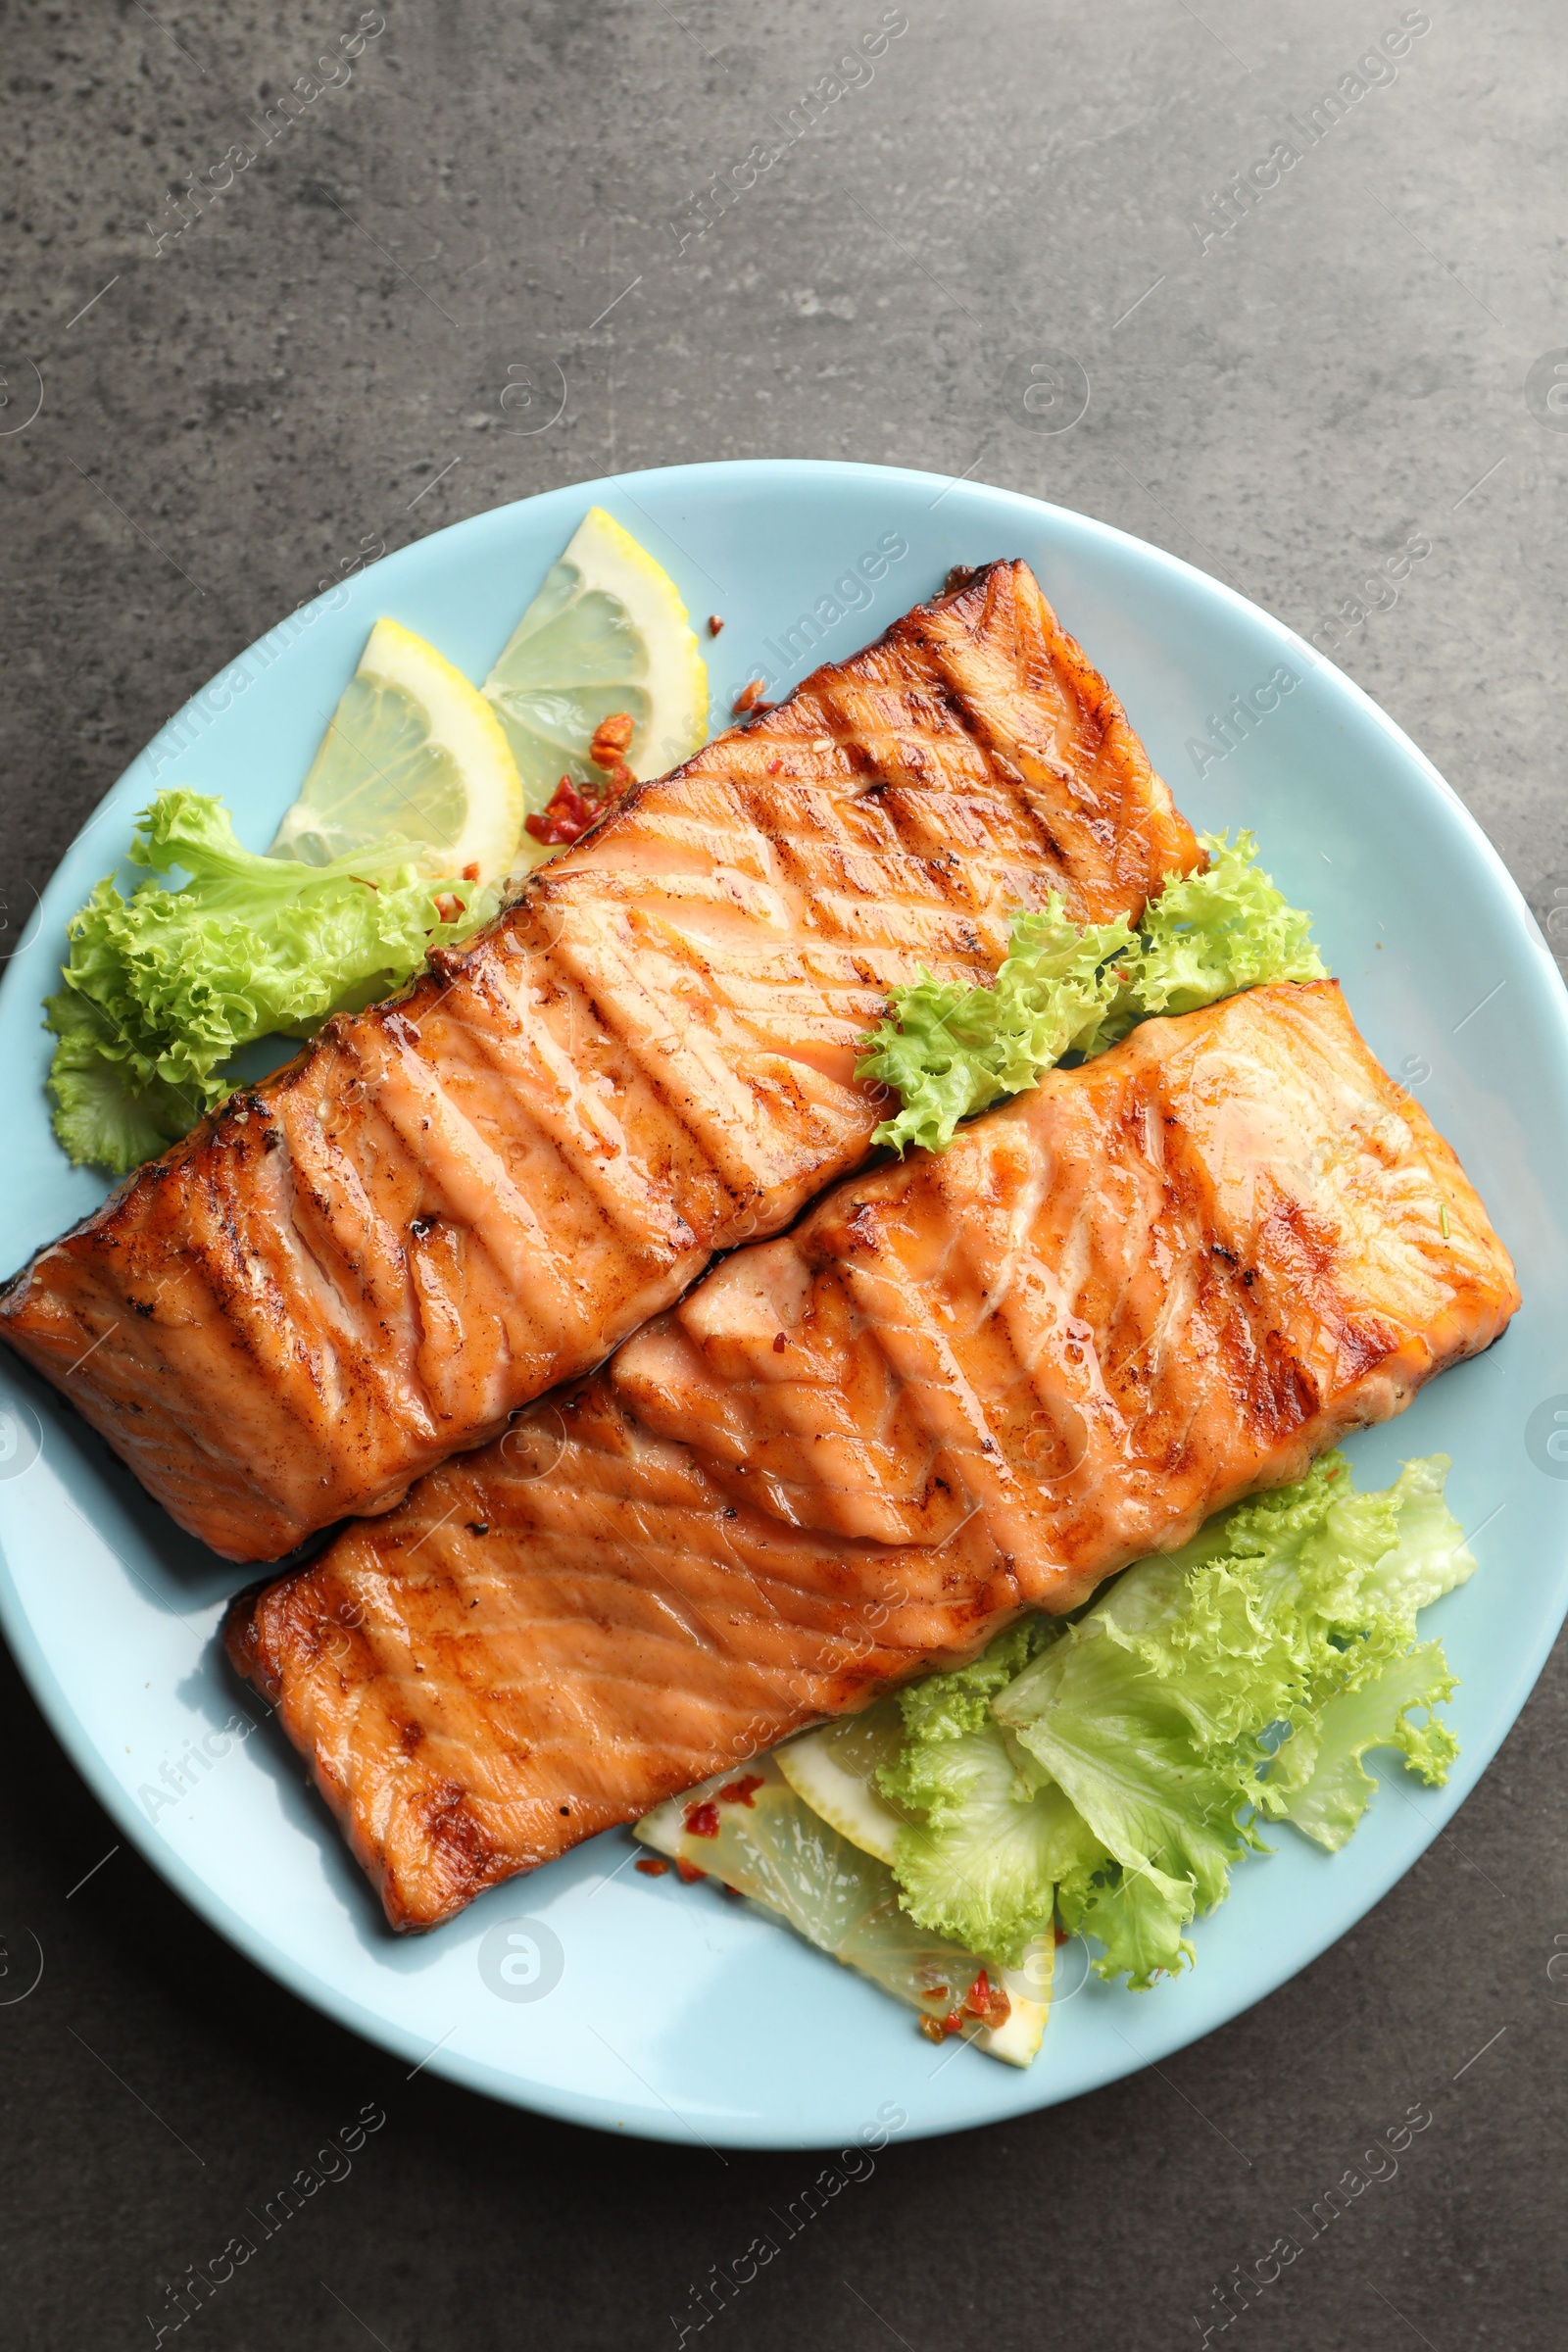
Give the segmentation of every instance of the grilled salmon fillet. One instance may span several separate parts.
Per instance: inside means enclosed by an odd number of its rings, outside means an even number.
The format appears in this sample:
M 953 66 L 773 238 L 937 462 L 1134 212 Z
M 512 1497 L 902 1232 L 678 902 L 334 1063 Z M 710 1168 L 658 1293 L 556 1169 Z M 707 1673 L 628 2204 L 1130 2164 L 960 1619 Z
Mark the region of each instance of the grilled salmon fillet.
M 587 839 L 535 875 L 518 903 L 392 1004 L 331 1020 L 300 1059 L 226 1106 L 34 1260 L 0 1295 L 0 1335 L 64 1391 L 179 1523 L 230 1559 L 272 1559 L 341 1516 L 389 1508 L 421 1471 L 495 1435 L 518 1406 L 591 1366 L 686 1288 L 714 1250 L 783 1228 L 814 1193 L 864 1158 L 879 1108 L 853 1075 L 858 1041 L 918 968 L 966 984 L 989 979 L 1004 956 L 1010 915 L 1058 890 L 1078 921 L 1137 915 L 1166 874 L 1200 866 L 1202 856 L 1105 683 L 1060 626 L 1025 564 L 1001 562 L 903 619 L 873 648 L 814 673 L 777 710 L 716 739 L 669 779 L 636 788 Z
M 1452 1152 L 1362 1044 L 1334 982 L 1267 987 L 1184 1017 L 1150 1020 L 1109 1053 L 973 1122 L 943 1156 L 922 1154 L 839 1185 L 788 1236 L 736 1252 L 575 1391 L 535 1405 L 501 1442 L 426 1476 L 394 1513 L 344 1533 L 317 1562 L 235 1603 L 225 1633 L 232 1661 L 270 1697 L 399 1928 L 434 1925 L 482 1889 L 918 1671 L 961 1661 L 1021 1608 L 1068 1609 L 1132 1558 L 1182 1544 L 1214 1509 L 1296 1476 L 1346 1431 L 1398 1413 L 1425 1380 L 1495 1339 L 1519 1303 L 1511 1264 Z

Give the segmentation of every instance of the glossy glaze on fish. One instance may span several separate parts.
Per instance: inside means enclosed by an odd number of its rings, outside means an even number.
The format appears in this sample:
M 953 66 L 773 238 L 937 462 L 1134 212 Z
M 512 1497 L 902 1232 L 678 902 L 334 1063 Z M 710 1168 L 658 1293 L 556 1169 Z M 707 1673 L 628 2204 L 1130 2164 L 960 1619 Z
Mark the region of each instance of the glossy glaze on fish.
M 1180 1019 L 1151 1020 L 1109 1054 L 973 1122 L 943 1156 L 919 1154 L 839 1185 L 787 1237 L 735 1252 L 576 1392 L 535 1406 L 499 1445 L 447 1463 L 388 1517 L 352 1528 L 315 1564 L 235 1604 L 227 1634 L 232 1660 L 273 1699 L 397 1926 L 432 1925 L 486 1887 L 915 1671 L 964 1658 L 1021 1607 L 1066 1610 L 1131 1558 L 1181 1544 L 1215 1508 L 1291 1478 L 1348 1430 L 1398 1413 L 1424 1380 L 1494 1340 L 1519 1302 L 1510 1263 L 1451 1151 L 1370 1054 L 1332 983 L 1265 988 Z
M 864 1158 L 879 1107 L 852 1076 L 859 1039 L 918 968 L 967 983 L 990 978 L 1004 954 L 1010 915 L 1058 889 L 1080 921 L 1138 914 L 1164 875 L 1200 864 L 1200 853 L 1104 682 L 1061 629 L 1025 564 L 1004 562 L 903 619 L 866 653 L 817 671 L 774 712 L 718 738 L 670 778 L 635 789 L 588 838 L 534 876 L 518 904 L 392 1004 L 331 1020 L 301 1059 L 227 1106 L 16 1277 L 0 1300 L 0 1334 L 68 1395 L 179 1522 L 231 1559 L 271 1559 L 341 1516 L 389 1508 L 422 1470 L 498 1433 L 514 1409 L 581 1372 L 684 1290 L 714 1250 L 783 1228 L 814 1193 Z

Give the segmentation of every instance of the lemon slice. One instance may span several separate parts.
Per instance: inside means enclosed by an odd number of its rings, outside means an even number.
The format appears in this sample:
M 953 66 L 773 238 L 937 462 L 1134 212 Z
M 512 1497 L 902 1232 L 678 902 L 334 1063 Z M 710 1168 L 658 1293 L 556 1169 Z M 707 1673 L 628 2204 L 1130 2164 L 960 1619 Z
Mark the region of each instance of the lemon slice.
M 1006 2019 L 989 2028 L 962 2012 L 982 1974 L 979 1960 L 918 1926 L 900 1906 L 898 1886 L 890 1870 L 832 1828 L 798 1796 L 779 1769 L 778 1751 L 714 1777 L 682 1796 L 666 1800 L 635 1827 L 635 1837 L 656 1850 L 720 1881 L 779 1917 L 811 1943 L 864 1975 L 937 2028 L 950 2016 L 982 2052 L 1026 2067 L 1040 2045 L 1050 2009 L 1054 1946 L 1049 1935 L 1027 1948 L 1018 1969 L 986 1971 L 990 1986 L 1007 1994 Z
M 788 1785 L 815 1813 L 861 1851 L 890 1866 L 894 1862 L 896 1837 L 907 1818 L 883 1798 L 874 1782 L 878 1766 L 896 1762 L 902 1741 L 903 1718 L 896 1700 L 882 1699 L 864 1712 L 800 1735 L 774 1751 L 774 1760 Z
M 484 683 L 483 693 L 500 719 L 518 769 L 528 811 L 543 810 L 564 774 L 577 784 L 603 784 L 604 772 L 589 758 L 590 741 L 605 718 L 624 713 L 635 722 L 624 763 L 639 780 L 662 775 L 696 752 L 707 739 L 709 693 L 707 670 L 677 588 L 666 572 L 607 512 L 593 507 L 535 596 Z M 522 852 L 533 863 L 553 853 L 524 835 Z
M 476 865 L 480 884 L 501 882 L 512 866 L 523 817 L 522 787 L 505 736 L 492 709 L 474 687 L 426 641 L 391 618 L 378 619 L 308 773 L 302 792 L 282 820 L 270 855 L 319 865 L 398 835 L 421 847 L 421 864 L 433 875 L 456 876 Z

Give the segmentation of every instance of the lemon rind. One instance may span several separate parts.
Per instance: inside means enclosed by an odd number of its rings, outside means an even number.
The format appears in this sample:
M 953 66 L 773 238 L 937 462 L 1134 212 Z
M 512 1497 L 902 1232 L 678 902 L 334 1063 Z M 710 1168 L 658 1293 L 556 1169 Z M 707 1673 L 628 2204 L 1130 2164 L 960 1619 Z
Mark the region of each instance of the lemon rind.
M 426 722 L 428 744 L 454 760 L 465 794 L 465 820 L 455 843 L 427 843 L 420 861 L 432 874 L 459 875 L 467 864 L 478 865 L 480 884 L 499 883 L 509 872 L 522 829 L 523 789 L 511 749 L 496 713 L 472 683 L 429 642 L 391 616 L 381 616 L 371 628 L 355 672 L 416 702 Z M 298 797 L 285 813 L 274 838 L 273 855 L 288 856 L 290 842 L 309 827 L 330 834 L 331 802 L 311 791 L 338 719 L 335 710 Z M 345 853 L 369 841 L 370 835 L 341 835 Z M 405 828 L 390 821 L 383 839 Z
M 901 1819 L 866 1780 L 851 1773 L 836 1761 L 821 1730 L 803 1734 L 774 1751 L 773 1761 L 797 1796 L 838 1833 L 862 1851 L 891 1867 Z
M 617 599 L 648 655 L 648 674 L 632 682 L 653 695 L 656 720 L 629 764 L 640 781 L 662 776 L 691 757 L 707 741 L 710 693 L 708 674 L 686 606 L 674 581 L 651 554 L 607 510 L 591 506 L 559 561 L 575 568 L 587 588 L 601 588 Z M 492 666 L 481 690 L 487 698 L 504 690 L 509 657 L 533 609 L 532 600 Z M 612 697 L 615 681 L 605 680 L 607 694 Z
M 480 864 L 480 882 L 500 881 L 510 869 L 522 829 L 523 788 L 505 732 L 492 707 L 467 677 L 427 640 L 388 615 L 375 622 L 358 666 L 360 672 L 416 692 L 421 677 L 439 690 L 435 699 L 418 692 L 418 698 L 430 721 L 430 743 L 452 754 L 469 790 L 469 818 L 454 849 L 439 852 L 445 870 L 460 872 L 469 861 Z M 489 769 L 506 796 L 477 823 L 473 821 L 472 776 Z M 395 665 L 386 664 L 385 648 L 395 648 Z M 379 640 L 383 658 L 375 658 Z

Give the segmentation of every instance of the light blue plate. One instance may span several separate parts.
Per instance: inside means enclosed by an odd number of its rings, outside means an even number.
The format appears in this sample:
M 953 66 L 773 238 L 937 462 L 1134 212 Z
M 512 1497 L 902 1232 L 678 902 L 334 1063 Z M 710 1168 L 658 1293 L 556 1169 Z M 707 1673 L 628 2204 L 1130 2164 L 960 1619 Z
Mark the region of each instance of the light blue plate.
M 1022 555 L 1111 684 L 1195 825 L 1251 825 L 1283 890 L 1315 912 L 1323 949 L 1372 1045 L 1454 1142 L 1518 1262 L 1526 1306 L 1499 1347 L 1426 1390 L 1405 1418 L 1353 1444 L 1361 1482 L 1384 1483 L 1403 1456 L 1443 1448 L 1454 1457 L 1450 1494 L 1482 1561 L 1474 1581 L 1430 1612 L 1462 1683 L 1450 1708 L 1463 1758 L 1441 1793 L 1393 1771 L 1350 1848 L 1334 1859 L 1284 1831 L 1276 1857 L 1240 1867 L 1231 1899 L 1197 1934 L 1197 1968 L 1144 1996 L 1081 1981 L 1081 1945 L 1063 1949 L 1064 1990 L 1033 2070 L 1017 2074 L 958 2043 L 933 2050 L 902 2008 L 710 1887 L 638 1876 L 623 1833 L 608 1834 L 423 1939 L 394 1940 L 293 1753 L 270 1727 L 240 1740 L 220 1728 L 262 1711 L 228 1677 L 214 1639 L 223 1597 L 250 1579 L 180 1535 L 51 1392 L 0 1361 L 0 1608 L 13 1648 L 60 1738 L 114 1819 L 195 1908 L 260 1966 L 350 2028 L 478 2090 L 582 2123 L 713 2145 L 824 2146 L 902 2109 L 908 2133 L 949 2132 L 1064 2099 L 1171 2053 L 1254 2003 L 1345 1933 L 1397 1880 L 1453 1813 L 1521 1709 L 1568 1605 L 1568 1258 L 1559 1204 L 1568 1151 L 1568 1003 L 1550 956 L 1500 861 L 1432 765 L 1360 692 L 1274 620 L 1182 563 L 1095 522 L 999 490 L 850 465 L 752 463 L 689 467 L 564 489 L 460 524 L 383 561 L 264 639 L 137 759 L 70 852 L 19 943 L 0 1000 L 7 1116 L 0 1144 L 0 1267 L 11 1268 L 100 1199 L 100 1184 L 68 1166 L 47 1126 L 38 1006 L 61 958 L 66 919 L 125 848 L 135 810 L 175 780 L 226 797 L 248 843 L 267 845 L 377 614 L 396 615 L 479 679 L 591 502 L 604 504 L 670 568 L 694 613 L 726 621 L 710 652 L 716 725 L 750 676 L 779 687 L 865 643 L 959 564 Z M 1211 722 L 1282 666 L 1297 681 L 1222 760 Z

